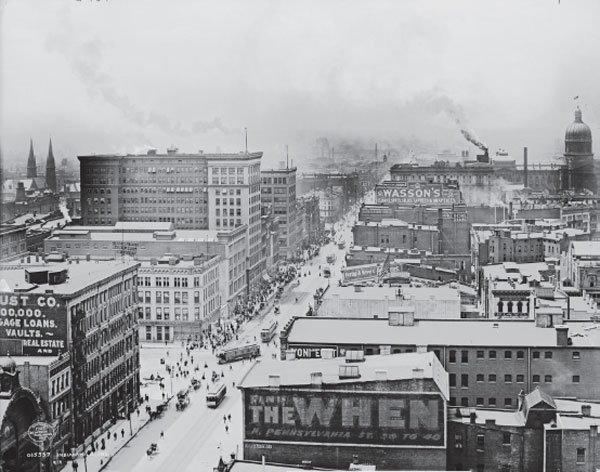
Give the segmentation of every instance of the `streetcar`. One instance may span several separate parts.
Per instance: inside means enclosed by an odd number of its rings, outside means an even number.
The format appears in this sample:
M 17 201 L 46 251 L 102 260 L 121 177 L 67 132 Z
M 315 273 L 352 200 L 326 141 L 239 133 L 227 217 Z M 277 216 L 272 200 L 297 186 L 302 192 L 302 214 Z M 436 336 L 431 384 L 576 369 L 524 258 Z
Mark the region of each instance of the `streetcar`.
M 238 360 L 256 357 L 260 355 L 260 348 L 259 344 L 255 343 L 241 346 L 234 347 L 222 350 L 217 353 L 218 363 L 221 364 L 238 361 Z
M 217 408 L 225 397 L 227 392 L 226 385 L 223 383 L 219 383 L 214 386 L 209 392 L 206 396 L 206 403 L 209 408 Z
M 264 343 L 269 343 L 274 336 L 275 336 L 278 324 L 278 322 L 277 321 L 273 321 L 268 328 L 263 328 L 261 331 L 261 341 Z

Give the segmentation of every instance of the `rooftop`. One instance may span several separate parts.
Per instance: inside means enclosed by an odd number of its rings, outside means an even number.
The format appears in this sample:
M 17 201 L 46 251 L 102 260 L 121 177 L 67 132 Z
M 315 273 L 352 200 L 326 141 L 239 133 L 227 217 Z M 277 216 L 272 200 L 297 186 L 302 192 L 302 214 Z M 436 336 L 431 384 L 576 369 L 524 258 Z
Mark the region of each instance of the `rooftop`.
M 84 261 L 77 263 L 46 263 L 36 262 L 15 264 L 11 265 L 5 264 L 0 265 L 0 290 L 11 292 L 16 290 L 26 294 L 43 294 L 48 290 L 53 290 L 54 295 L 64 295 L 69 296 L 95 284 L 114 277 L 119 273 L 137 267 L 139 262 L 119 261 L 96 262 Z M 25 279 L 25 270 L 37 269 L 35 268 L 56 271 L 68 268 L 68 277 L 65 282 L 58 284 L 28 284 Z
M 461 319 L 457 320 L 417 320 L 413 326 L 390 326 L 387 319 L 354 319 L 307 317 L 300 317 L 295 319 L 288 338 L 289 343 L 316 345 L 337 345 L 341 344 L 360 345 L 447 345 L 462 346 L 557 347 L 557 335 L 555 329 L 536 327 L 533 320 L 506 321 Z M 600 325 L 589 322 L 568 322 L 568 327 L 573 346 L 600 347 Z
M 144 231 L 134 232 L 114 232 L 96 231 L 93 229 L 79 229 L 82 227 L 72 227 L 72 229 L 55 231 L 52 237 L 48 238 L 48 241 L 66 241 L 80 239 L 103 242 L 136 242 L 163 241 L 165 239 L 157 239 L 153 233 L 165 235 L 169 232 L 160 231 L 148 232 Z M 229 231 L 205 230 L 179 230 L 174 231 L 174 238 L 167 241 L 174 242 L 219 242 L 219 234 L 226 234 L 239 229 L 245 224 Z M 80 236 L 80 238 L 71 238 L 70 235 Z
M 600 258 L 600 241 L 571 241 L 572 255 L 575 257 L 589 257 Z
M 367 287 L 362 287 L 360 292 L 356 292 L 354 287 L 343 287 L 331 285 L 324 295 L 322 299 L 331 299 L 336 296 L 342 299 L 384 300 L 395 300 L 399 289 L 398 287 L 390 287 L 386 286 L 382 287 L 377 286 Z M 403 286 L 401 289 L 403 296 L 412 298 L 417 300 L 430 299 L 441 299 L 446 300 L 459 298 L 459 294 L 457 289 L 446 286 L 433 289 L 429 287 L 411 287 Z
M 323 384 L 339 384 L 376 381 L 376 374 L 378 370 L 386 370 L 386 380 L 390 381 L 416 378 L 413 369 L 417 368 L 423 370 L 422 378 L 433 379 L 445 397 L 449 398 L 447 374 L 433 352 L 425 353 L 406 353 L 400 354 L 367 356 L 364 361 L 356 364 L 346 364 L 344 359 L 337 358 L 329 359 L 311 359 L 292 361 L 260 360 L 250 369 L 239 384 L 239 388 L 254 388 L 269 387 L 269 375 L 278 375 L 280 379 L 280 386 L 311 386 L 311 373 L 321 372 Z M 339 378 L 339 365 L 359 365 L 360 378 Z

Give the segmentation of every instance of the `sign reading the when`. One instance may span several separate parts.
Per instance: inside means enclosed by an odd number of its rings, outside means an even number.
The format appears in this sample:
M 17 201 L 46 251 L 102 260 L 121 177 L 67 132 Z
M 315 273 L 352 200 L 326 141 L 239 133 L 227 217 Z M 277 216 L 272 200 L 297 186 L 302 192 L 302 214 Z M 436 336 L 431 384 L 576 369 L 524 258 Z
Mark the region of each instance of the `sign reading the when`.
M 376 189 L 376 204 L 456 204 L 460 203 L 460 191 L 456 188 L 449 188 L 441 184 L 413 183 L 398 182 L 392 185 L 378 185 Z
M 0 293 L 0 340 L 20 341 L 23 347 L 23 355 L 51 355 L 55 356 L 67 350 L 67 315 L 65 301 L 52 295 L 22 294 L 8 294 Z
M 257 390 L 245 396 L 245 423 L 246 439 L 276 441 L 295 441 L 346 444 L 363 444 L 405 446 L 444 446 L 444 403 L 440 394 L 394 394 L 366 393 L 318 392 L 278 391 L 278 393 Z

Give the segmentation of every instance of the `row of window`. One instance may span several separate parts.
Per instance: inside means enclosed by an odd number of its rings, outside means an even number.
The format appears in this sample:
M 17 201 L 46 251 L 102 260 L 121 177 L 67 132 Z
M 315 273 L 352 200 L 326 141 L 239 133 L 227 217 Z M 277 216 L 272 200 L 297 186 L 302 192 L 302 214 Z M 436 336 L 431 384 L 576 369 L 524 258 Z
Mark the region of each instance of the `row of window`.
M 469 374 L 461 374 L 461 388 L 469 388 Z M 449 383 L 450 387 L 457 387 L 457 374 L 451 373 L 449 375 Z M 517 383 L 525 383 L 525 376 L 522 374 L 516 374 L 514 378 Z M 497 374 L 488 374 L 488 383 L 497 383 Z M 513 374 L 504 374 L 504 383 L 512 383 L 513 381 Z M 532 376 L 532 383 L 541 383 L 541 375 L 536 374 Z M 480 383 L 485 381 L 485 374 L 476 374 L 476 381 Z M 553 379 L 552 375 L 544 375 L 544 383 L 552 383 Z M 580 383 L 580 375 L 572 375 L 572 383 Z
M 465 350 L 460 351 L 461 363 L 469 363 L 469 351 Z M 457 350 L 449 350 L 449 363 L 457 363 Z M 513 359 L 513 351 L 509 350 L 505 350 L 503 354 L 503 359 Z M 493 350 L 489 350 L 487 358 L 493 360 L 497 359 L 497 351 Z M 476 359 L 485 359 L 485 350 L 478 350 L 476 353 Z M 525 359 L 525 351 L 520 350 L 515 353 L 516 359 Z M 553 351 L 546 351 L 542 354 L 544 359 L 553 359 Z M 581 359 L 581 351 L 572 351 L 572 359 L 577 360 Z M 541 351 L 532 351 L 532 359 L 541 359 L 542 355 Z

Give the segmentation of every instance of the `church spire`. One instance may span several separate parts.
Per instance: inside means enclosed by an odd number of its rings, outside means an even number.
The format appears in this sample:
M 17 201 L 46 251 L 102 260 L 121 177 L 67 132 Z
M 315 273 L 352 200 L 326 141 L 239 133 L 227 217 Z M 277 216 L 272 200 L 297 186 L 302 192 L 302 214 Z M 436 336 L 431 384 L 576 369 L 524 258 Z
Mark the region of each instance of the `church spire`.
M 46 187 L 50 189 L 55 193 L 57 193 L 57 186 L 56 177 L 55 162 L 53 154 L 51 137 L 50 137 L 48 154 L 46 162 Z
M 27 164 L 27 178 L 33 178 L 37 177 L 37 168 L 36 159 L 34 154 L 33 145 L 32 139 L 30 139 L 30 147 L 28 159 Z

